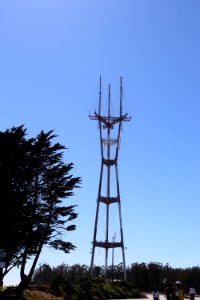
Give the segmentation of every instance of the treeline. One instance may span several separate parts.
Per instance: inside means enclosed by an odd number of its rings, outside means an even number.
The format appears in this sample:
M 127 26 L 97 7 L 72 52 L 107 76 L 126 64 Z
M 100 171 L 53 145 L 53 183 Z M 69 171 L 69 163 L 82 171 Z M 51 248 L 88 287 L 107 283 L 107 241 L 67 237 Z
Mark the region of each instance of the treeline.
M 160 292 L 164 292 L 168 284 L 175 286 L 175 282 L 179 280 L 182 282 L 183 289 L 185 294 L 188 294 L 189 288 L 194 285 L 198 294 L 200 291 L 200 267 L 196 266 L 189 268 L 173 268 L 169 266 L 169 264 L 164 265 L 160 263 L 149 262 L 148 264 L 144 263 L 135 263 L 127 268 L 127 277 L 128 281 L 133 282 L 139 289 L 144 291 L 151 292 L 156 285 L 160 291 Z
M 191 268 L 173 268 L 169 266 L 169 264 L 164 265 L 160 263 L 154 262 L 147 263 L 134 263 L 127 267 L 127 281 L 133 284 L 141 291 L 147 292 L 151 292 L 156 285 L 161 292 L 165 292 L 164 291 L 169 282 L 173 286 L 177 280 L 181 280 L 185 294 L 188 294 L 189 288 L 193 284 L 195 287 L 198 294 L 200 291 L 200 267 L 196 266 Z M 73 284 L 83 277 L 90 277 L 90 267 L 86 265 L 75 264 L 71 266 L 66 264 L 62 264 L 56 267 L 51 267 L 47 264 L 41 264 L 35 271 L 31 283 L 33 285 L 50 285 L 56 277 L 61 276 L 63 279 L 71 284 Z M 123 279 L 122 265 L 118 264 L 120 265 L 110 266 L 105 273 L 105 269 L 102 267 L 96 266 L 94 272 L 95 277 L 105 278 L 110 281 L 117 281 Z

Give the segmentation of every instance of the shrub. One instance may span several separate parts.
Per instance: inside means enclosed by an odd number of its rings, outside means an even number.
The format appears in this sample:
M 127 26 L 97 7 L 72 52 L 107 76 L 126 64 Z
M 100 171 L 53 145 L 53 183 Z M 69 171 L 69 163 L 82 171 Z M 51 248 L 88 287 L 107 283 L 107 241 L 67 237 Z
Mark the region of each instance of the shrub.
M 140 298 L 141 297 L 141 293 L 140 293 L 139 289 L 135 288 L 131 290 L 131 298 Z
M 63 292 L 63 285 L 64 281 L 62 277 L 60 276 L 56 276 L 58 277 L 55 277 L 50 287 L 50 291 L 56 296 L 61 296 Z

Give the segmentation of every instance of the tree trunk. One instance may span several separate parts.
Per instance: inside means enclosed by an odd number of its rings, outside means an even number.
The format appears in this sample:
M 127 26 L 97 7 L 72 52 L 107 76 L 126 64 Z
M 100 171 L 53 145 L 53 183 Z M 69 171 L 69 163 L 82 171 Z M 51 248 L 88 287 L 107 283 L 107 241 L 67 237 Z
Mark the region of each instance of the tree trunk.
M 0 268 L 0 287 L 3 287 L 3 268 Z

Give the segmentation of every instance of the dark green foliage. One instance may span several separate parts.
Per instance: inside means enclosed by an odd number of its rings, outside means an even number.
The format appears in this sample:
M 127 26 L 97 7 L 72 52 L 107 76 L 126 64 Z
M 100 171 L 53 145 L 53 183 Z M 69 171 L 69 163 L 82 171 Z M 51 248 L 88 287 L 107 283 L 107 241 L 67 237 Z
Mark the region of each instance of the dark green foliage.
M 127 290 L 128 291 L 130 292 L 131 290 L 136 288 L 136 285 L 134 283 L 123 280 L 121 281 L 117 281 L 113 282 L 113 284 L 118 285 L 120 287 L 125 287 Z
M 51 285 L 50 289 L 53 294 L 57 296 L 64 296 L 65 300 L 90 300 L 97 299 L 95 300 L 106 299 L 117 299 L 122 298 L 126 299 L 131 298 L 139 298 L 140 296 L 139 290 L 133 288 L 134 285 L 125 281 L 123 282 L 108 282 L 104 279 L 100 278 L 92 279 L 88 277 L 84 277 L 79 279 L 73 286 L 68 281 L 63 280 L 60 276 L 56 277 Z
M 39 265 L 39 266 L 35 272 L 33 276 L 35 276 L 35 274 L 37 274 L 38 280 L 34 282 L 32 280 L 32 284 L 37 285 L 49 285 L 50 282 L 54 282 L 53 281 L 56 275 L 55 274 L 54 270 L 47 264 L 42 264 L 44 265 Z M 61 273 L 60 277 L 62 275 Z
M 40 254 L 44 245 L 47 245 L 57 250 L 60 250 L 66 253 L 76 248 L 73 244 L 63 239 L 63 234 L 67 231 L 71 231 L 76 228 L 74 224 L 66 224 L 75 220 L 78 214 L 74 211 L 75 205 L 67 206 L 65 202 L 67 198 L 73 195 L 73 189 L 79 187 L 80 177 L 73 177 L 70 173 L 74 167 L 72 163 L 66 164 L 63 160 L 65 147 L 58 143 L 54 143 L 54 139 L 57 137 L 52 130 L 46 133 L 42 131 L 34 138 L 27 139 L 26 127 L 18 126 L 0 133 L 0 197 L 1 201 L 0 220 L 0 233 L 1 237 L 0 246 L 1 249 L 6 249 L 7 254 L 6 263 L 6 267 L 0 279 L 8 273 L 11 268 L 19 265 L 21 280 L 18 289 L 19 295 L 30 281 Z M 25 266 L 30 257 L 33 261 L 29 273 L 25 275 Z
M 0 299 L 3 300 L 25 300 L 24 296 L 22 295 L 18 295 L 16 292 L 16 288 L 14 287 L 8 287 L 4 289 L 5 290 L 0 291 Z
M 143 295 L 140 290 L 137 288 L 133 288 L 130 292 L 131 297 L 129 298 L 145 298 L 146 297 L 144 293 Z
M 45 282 L 45 284 L 51 284 L 52 280 L 59 275 L 65 280 L 73 284 L 79 280 L 85 277 L 89 277 L 90 275 L 90 269 L 89 267 L 85 265 L 81 265 L 77 264 L 70 266 L 66 264 L 63 264 L 56 267 L 51 268 L 49 265 L 44 264 L 39 266 L 35 271 L 32 279 L 31 284 L 41 284 Z M 46 276 L 46 272 L 48 272 L 49 276 L 50 277 Z
M 129 282 L 134 282 L 140 291 L 150 292 L 153 290 L 154 286 L 158 286 L 158 289 L 162 292 L 164 292 L 166 286 L 164 282 L 165 279 L 173 285 L 175 285 L 176 280 L 181 280 L 185 293 L 188 293 L 190 285 L 193 284 L 198 292 L 200 291 L 200 267 L 196 266 L 197 267 L 188 268 L 182 269 L 184 268 L 173 268 L 168 265 L 170 264 L 163 265 L 160 263 L 154 263 L 152 262 L 148 264 L 142 263 L 141 264 L 135 263 L 131 265 L 131 266 L 127 268 L 127 278 Z
M 95 294 L 98 294 L 97 290 L 109 297 L 112 289 L 110 286 L 115 286 L 115 292 L 119 293 L 118 287 L 122 289 L 123 287 L 126 288 L 127 292 L 131 294 L 130 298 L 139 298 L 141 292 L 151 292 L 156 284 L 160 292 L 164 292 L 166 286 L 164 283 L 164 278 L 173 285 L 174 285 L 177 280 L 181 280 L 185 293 L 188 293 L 190 285 L 193 284 L 199 294 L 200 290 L 200 267 L 195 267 L 183 269 L 181 268 L 173 268 L 168 265 L 163 265 L 159 263 L 154 263 L 152 262 L 148 264 L 142 263 L 135 263 L 128 267 L 127 268 L 127 281 L 119 280 L 109 281 L 102 276 L 100 276 L 103 272 L 103 268 L 98 267 L 98 275 L 92 282 L 91 291 L 96 290 Z M 74 286 L 78 283 L 79 284 L 78 288 L 76 285 L 75 289 L 80 289 L 84 295 L 84 291 L 81 287 L 83 281 L 84 282 L 83 287 L 87 282 L 88 278 L 90 278 L 90 268 L 85 265 L 71 265 L 73 266 L 63 265 L 57 267 L 51 268 L 51 276 L 55 277 L 59 274 L 66 280 Z M 33 279 L 32 283 L 36 284 L 41 283 L 42 274 L 41 267 L 40 271 L 36 270 Z M 120 277 L 121 271 L 117 265 L 114 269 L 120 273 L 114 273 L 114 278 Z M 110 283 L 109 288 L 107 285 L 108 281 Z
M 64 280 L 61 276 L 57 275 L 59 276 L 55 277 L 50 287 L 50 291 L 55 295 L 58 296 L 62 295 L 63 292 Z
M 62 278 L 61 276 L 57 276 L 53 281 L 50 287 L 50 291 L 53 295 L 58 296 L 63 296 L 68 300 L 74 299 L 74 296 L 77 292 L 72 284 Z

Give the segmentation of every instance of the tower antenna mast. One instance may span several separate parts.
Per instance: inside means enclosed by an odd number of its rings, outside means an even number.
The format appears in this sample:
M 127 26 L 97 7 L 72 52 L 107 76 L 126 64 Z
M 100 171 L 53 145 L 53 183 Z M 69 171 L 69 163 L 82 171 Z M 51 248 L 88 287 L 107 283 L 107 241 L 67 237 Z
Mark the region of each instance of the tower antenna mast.
M 111 88 L 109 83 L 108 88 L 108 104 L 107 115 L 102 115 L 102 88 L 101 75 L 100 78 L 99 98 L 98 109 L 98 113 L 94 111 L 94 115 L 89 115 L 90 119 L 98 121 L 100 137 L 101 159 L 101 163 L 99 185 L 94 228 L 91 258 L 91 277 L 93 275 L 95 252 L 96 247 L 105 249 L 105 267 L 106 273 L 108 268 L 108 259 L 109 249 L 121 248 L 122 255 L 123 275 L 125 281 L 126 279 L 126 272 L 125 253 L 123 233 L 122 219 L 120 195 L 118 168 L 118 157 L 122 124 L 122 122 L 131 120 L 127 113 L 123 114 L 122 93 L 122 76 L 120 79 L 120 99 L 119 116 L 116 117 L 111 115 Z M 117 205 L 119 218 L 119 241 L 114 240 L 110 241 L 111 236 L 110 229 L 110 216 L 111 206 Z M 105 205 L 105 233 L 103 242 L 98 239 L 98 231 L 99 211 L 101 205 Z M 111 172 L 114 168 L 115 177 L 116 181 L 115 184 L 116 190 L 111 185 Z M 103 184 L 103 177 L 107 176 L 104 186 Z M 116 135 L 113 137 L 113 132 Z

